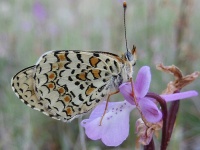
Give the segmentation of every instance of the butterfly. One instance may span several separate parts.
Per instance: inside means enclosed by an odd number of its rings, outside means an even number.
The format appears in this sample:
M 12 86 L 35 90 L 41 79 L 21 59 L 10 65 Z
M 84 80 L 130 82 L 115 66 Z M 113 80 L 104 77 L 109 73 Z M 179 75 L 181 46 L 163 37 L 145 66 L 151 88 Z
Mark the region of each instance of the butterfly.
M 133 72 L 133 67 L 136 62 L 135 56 L 136 54 L 136 49 L 134 46 L 131 51 L 128 51 L 120 57 L 118 55 L 107 52 L 95 51 L 64 50 L 48 51 L 41 56 L 35 65 L 31 66 L 20 71 L 12 78 L 11 83 L 12 89 L 20 100 L 31 108 L 42 112 L 46 115 L 58 120 L 66 121 L 70 121 L 79 116 L 86 113 L 95 107 L 100 102 L 108 98 L 109 95 L 118 91 L 118 87 L 124 82 L 128 82 L 132 78 Z

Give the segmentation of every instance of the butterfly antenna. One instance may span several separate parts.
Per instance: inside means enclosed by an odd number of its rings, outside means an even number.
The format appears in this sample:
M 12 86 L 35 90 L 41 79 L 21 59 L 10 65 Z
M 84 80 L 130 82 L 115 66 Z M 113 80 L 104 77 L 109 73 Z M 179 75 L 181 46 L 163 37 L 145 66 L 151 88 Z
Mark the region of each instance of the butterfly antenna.
M 125 36 L 126 50 L 128 51 L 127 41 L 126 28 L 126 11 L 127 5 L 126 1 L 123 2 L 124 14 L 124 28 Z

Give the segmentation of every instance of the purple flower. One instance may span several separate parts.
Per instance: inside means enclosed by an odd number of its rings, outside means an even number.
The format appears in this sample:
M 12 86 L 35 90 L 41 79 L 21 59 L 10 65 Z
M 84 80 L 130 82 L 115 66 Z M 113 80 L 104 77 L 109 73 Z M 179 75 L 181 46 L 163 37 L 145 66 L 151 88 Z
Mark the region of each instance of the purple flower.
M 103 118 L 102 123 L 101 119 L 106 106 L 106 102 L 103 102 L 96 107 L 91 114 L 89 118 L 82 121 L 81 124 L 85 129 L 85 132 L 88 137 L 93 140 L 97 140 L 101 139 L 104 144 L 108 146 L 117 146 L 121 144 L 128 136 L 129 132 L 129 116 L 131 111 L 136 107 L 134 101 L 132 91 L 131 83 L 130 82 L 124 83 L 119 87 L 121 93 L 125 97 L 126 101 L 120 102 L 109 102 L 108 107 L 106 113 Z M 151 98 L 145 96 L 149 90 L 151 79 L 151 75 L 149 66 L 143 66 L 139 71 L 134 84 L 134 92 L 136 97 L 137 103 L 143 115 L 147 121 L 154 123 L 160 122 L 162 118 L 162 114 L 155 103 L 155 100 Z M 188 92 L 166 95 L 160 95 L 167 101 L 171 101 L 184 98 L 192 97 L 197 95 L 197 91 L 188 91 Z M 152 132 L 149 132 L 147 143 L 151 139 L 153 132 L 153 128 L 147 130 Z M 142 133 L 144 128 L 141 129 Z M 138 130 L 139 133 L 139 127 Z M 101 122 L 101 126 L 100 123 Z
M 153 98 L 145 97 L 149 89 L 151 80 L 151 75 L 150 68 L 147 66 L 143 66 L 139 71 L 134 84 L 133 86 L 136 99 L 136 100 L 141 111 L 144 116 L 148 122 L 155 123 L 161 120 L 162 116 L 162 114 L 158 108 Z M 177 94 L 161 95 L 161 97 L 167 102 L 196 96 L 199 94 L 195 91 L 186 91 L 188 92 L 176 93 Z M 133 105 L 135 105 L 134 100 L 134 96 L 133 98 L 131 83 L 129 82 L 121 84 L 119 88 L 119 89 L 121 93 L 127 101 Z
M 104 101 L 95 108 L 92 112 L 89 118 L 82 121 L 81 124 L 85 129 L 86 134 L 90 139 L 95 140 L 101 139 L 104 144 L 108 146 L 117 146 L 121 144 L 128 136 L 129 132 L 129 116 L 130 112 L 136 107 L 132 105 L 125 101 L 121 102 L 109 102 L 107 112 L 103 118 L 103 119 L 100 126 L 100 121 L 102 117 L 103 113 L 105 109 L 106 102 Z
M 44 21 L 47 17 L 47 13 L 43 5 L 38 1 L 36 1 L 33 6 L 33 13 L 36 18 L 40 21 Z

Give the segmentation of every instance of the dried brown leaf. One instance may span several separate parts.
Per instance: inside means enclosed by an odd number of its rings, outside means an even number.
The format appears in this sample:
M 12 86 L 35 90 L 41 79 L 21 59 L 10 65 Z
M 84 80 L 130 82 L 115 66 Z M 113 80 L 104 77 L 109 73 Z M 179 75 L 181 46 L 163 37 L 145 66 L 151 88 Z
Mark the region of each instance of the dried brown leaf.
M 150 142 L 152 138 L 156 131 L 160 130 L 161 129 L 162 129 L 163 122 L 161 121 L 153 124 L 153 123 L 148 125 L 147 127 L 146 125 L 142 119 L 140 117 L 136 122 L 136 132 L 139 139 L 138 142 L 142 144 L 143 145 L 148 145 Z
M 169 73 L 173 75 L 175 79 L 174 81 L 170 81 L 167 86 L 168 87 L 164 90 L 163 94 L 171 94 L 177 91 L 180 91 L 182 88 L 191 83 L 195 80 L 200 76 L 200 72 L 197 71 L 189 75 L 183 76 L 182 72 L 179 68 L 174 65 L 170 66 L 165 66 L 162 64 L 160 64 L 156 66 L 158 70 L 168 73 Z

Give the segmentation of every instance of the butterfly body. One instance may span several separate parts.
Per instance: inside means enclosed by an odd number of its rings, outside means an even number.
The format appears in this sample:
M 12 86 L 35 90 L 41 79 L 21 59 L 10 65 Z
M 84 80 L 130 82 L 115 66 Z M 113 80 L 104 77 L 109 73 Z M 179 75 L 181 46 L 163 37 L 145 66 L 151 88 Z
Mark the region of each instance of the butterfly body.
M 126 54 L 121 57 L 117 55 L 108 52 L 86 51 L 64 50 L 57 50 L 55 51 L 50 51 L 42 55 L 34 66 L 29 67 L 21 71 L 14 76 L 11 81 L 12 87 L 17 96 L 27 105 L 44 113 L 44 114 L 56 119 L 64 121 L 70 121 L 76 117 L 80 116 L 82 114 L 86 113 L 107 97 L 111 93 L 118 91 L 118 88 L 121 83 L 129 81 L 133 73 L 133 67 L 135 60 L 130 56 L 134 56 L 135 50 L 127 56 Z

